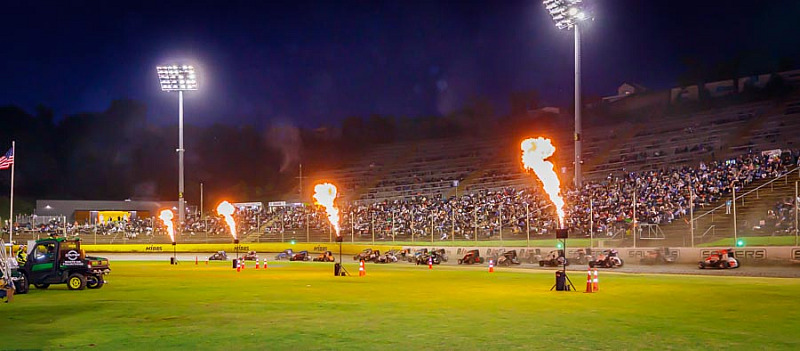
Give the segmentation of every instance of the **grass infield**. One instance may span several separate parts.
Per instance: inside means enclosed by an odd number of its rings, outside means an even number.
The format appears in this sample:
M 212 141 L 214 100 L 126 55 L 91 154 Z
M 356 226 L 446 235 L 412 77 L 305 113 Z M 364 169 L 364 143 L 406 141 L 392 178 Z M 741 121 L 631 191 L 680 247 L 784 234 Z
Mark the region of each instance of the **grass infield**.
M 295 349 L 401 349 L 466 350 L 513 349 L 528 350 L 561 349 L 596 350 L 673 349 L 677 350 L 756 349 L 800 349 L 800 314 L 797 302 L 800 291 L 799 279 L 618 274 L 600 271 L 600 293 L 550 292 L 555 278 L 552 271 L 497 268 L 496 273 L 487 273 L 486 267 L 418 266 L 401 263 L 387 265 L 367 264 L 367 277 L 358 277 L 357 263 L 345 264 L 353 277 L 333 277 L 331 263 L 293 262 L 271 262 L 268 270 L 248 268 L 238 274 L 228 262 L 170 265 L 166 262 L 113 262 L 108 285 L 99 290 L 67 291 L 65 284 L 16 296 L 12 303 L 0 305 L 0 349 L 181 349 L 272 350 Z M 579 291 L 585 288 L 585 274 L 569 273 Z
M 763 236 L 761 237 L 739 237 L 743 244 L 747 246 L 795 246 L 797 238 L 794 236 Z M 732 247 L 736 246 L 734 238 L 726 238 L 699 245 L 699 247 L 726 247 L 724 246 Z

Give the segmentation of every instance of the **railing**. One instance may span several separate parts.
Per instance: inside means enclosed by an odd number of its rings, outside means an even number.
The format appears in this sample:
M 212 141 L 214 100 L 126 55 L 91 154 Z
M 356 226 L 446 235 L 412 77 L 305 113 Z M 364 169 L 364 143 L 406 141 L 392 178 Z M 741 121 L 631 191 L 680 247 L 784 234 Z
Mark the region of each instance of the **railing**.
M 740 199 L 744 200 L 745 197 L 755 192 L 758 197 L 758 192 L 759 190 L 768 186 L 772 187 L 773 184 L 783 178 L 784 182 L 788 183 L 788 177 L 793 173 L 797 172 L 800 179 L 800 167 L 795 167 L 795 168 L 782 174 L 767 182 L 757 187 L 746 192 L 741 194 L 737 194 L 735 199 L 733 199 L 734 202 Z M 713 208 L 698 216 L 693 217 L 695 221 L 708 215 L 712 215 L 716 211 L 727 205 L 723 202 L 723 203 Z
M 707 235 L 707 234 L 710 230 L 712 233 L 712 235 L 710 236 L 714 237 L 715 235 L 715 233 L 716 225 L 711 225 L 710 227 L 705 230 L 701 236 L 698 237 L 703 238 Z

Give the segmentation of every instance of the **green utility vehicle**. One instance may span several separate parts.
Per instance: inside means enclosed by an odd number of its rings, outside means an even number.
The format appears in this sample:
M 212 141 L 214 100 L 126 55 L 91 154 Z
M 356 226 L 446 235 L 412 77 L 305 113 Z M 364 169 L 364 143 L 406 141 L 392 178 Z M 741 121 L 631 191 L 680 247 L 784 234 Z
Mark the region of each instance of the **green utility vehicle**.
M 23 275 L 26 282 L 18 294 L 23 294 L 27 292 L 28 284 L 32 284 L 38 289 L 46 289 L 52 284 L 66 284 L 69 290 L 83 290 L 84 288 L 99 289 L 105 284 L 104 276 L 110 272 L 109 263 L 106 258 L 86 256 L 80 245 L 80 239 L 49 238 L 36 241 L 35 245 L 29 251 L 27 261 L 18 269 Z

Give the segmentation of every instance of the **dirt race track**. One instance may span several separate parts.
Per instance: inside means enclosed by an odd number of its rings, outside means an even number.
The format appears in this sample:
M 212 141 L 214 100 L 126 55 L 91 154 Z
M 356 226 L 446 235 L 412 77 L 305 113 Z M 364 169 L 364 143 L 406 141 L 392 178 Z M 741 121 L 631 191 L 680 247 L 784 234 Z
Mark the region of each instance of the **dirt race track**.
M 700 269 L 695 265 L 682 264 L 662 265 L 640 265 L 627 263 L 621 268 L 608 269 L 600 268 L 600 272 L 604 271 L 635 274 L 681 274 L 704 275 L 733 276 L 768 277 L 800 278 L 800 265 L 750 265 L 746 262 L 742 262 L 742 267 L 737 269 Z M 142 253 L 138 254 L 120 253 L 99 253 L 95 255 L 109 258 L 113 265 L 113 261 L 157 261 L 162 260 L 167 264 L 172 254 L 162 253 Z M 176 254 L 178 261 L 182 264 L 193 264 L 196 256 L 200 264 L 204 264 L 205 260 L 212 253 L 198 254 L 184 254 Z M 499 271 L 507 269 L 524 269 L 550 271 L 554 271 L 558 268 L 550 267 L 541 267 L 537 265 L 525 263 L 508 267 L 495 267 Z M 569 265 L 566 271 L 585 272 L 588 266 L 584 265 Z M 357 268 L 357 264 L 350 255 L 344 255 L 344 261 L 345 267 L 352 266 Z M 259 254 L 260 259 L 266 258 L 272 261 L 278 253 Z M 443 265 L 450 266 L 457 266 L 457 259 L 452 257 Z M 416 266 L 414 264 L 400 261 L 392 264 L 399 265 L 405 265 L 411 268 Z M 235 258 L 235 254 L 231 253 L 228 260 Z M 479 266 L 488 266 L 484 264 Z M 476 267 L 480 265 L 472 265 Z

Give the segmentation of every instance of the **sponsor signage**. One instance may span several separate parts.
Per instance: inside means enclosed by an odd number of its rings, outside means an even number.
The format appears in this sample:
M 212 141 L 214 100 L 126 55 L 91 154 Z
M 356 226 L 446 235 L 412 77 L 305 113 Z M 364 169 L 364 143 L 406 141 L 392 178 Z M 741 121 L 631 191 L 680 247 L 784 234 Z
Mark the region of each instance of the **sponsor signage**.
M 62 266 L 82 266 L 83 262 L 80 259 L 80 252 L 75 249 L 71 249 L 62 251 L 63 255 L 62 256 Z
M 767 249 L 735 249 L 734 252 L 735 257 L 739 259 L 767 259 Z M 701 257 L 703 258 L 708 257 L 713 252 L 717 250 L 709 249 L 707 250 L 701 250 Z
M 649 251 L 653 251 L 654 250 L 638 249 L 628 249 L 628 253 L 627 257 L 630 258 L 643 258 L 647 256 Z M 669 252 L 665 254 L 668 256 L 672 256 L 676 258 L 680 257 L 680 250 L 676 249 L 669 249 Z

